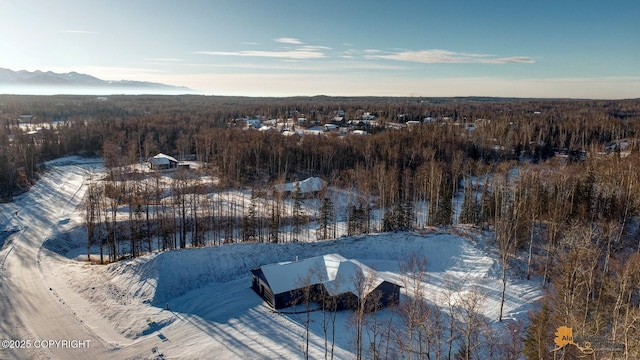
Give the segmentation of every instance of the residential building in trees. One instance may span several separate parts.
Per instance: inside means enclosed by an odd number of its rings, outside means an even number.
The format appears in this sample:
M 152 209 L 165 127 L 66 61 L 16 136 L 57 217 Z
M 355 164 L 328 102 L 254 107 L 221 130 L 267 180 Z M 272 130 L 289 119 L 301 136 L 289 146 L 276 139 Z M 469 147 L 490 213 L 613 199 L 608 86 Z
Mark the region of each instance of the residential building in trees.
M 398 304 L 401 286 L 383 279 L 372 269 L 356 260 L 347 259 L 338 254 L 328 254 L 301 260 L 264 265 L 251 271 L 252 275 L 252 289 L 275 309 L 281 309 L 305 302 L 316 302 L 320 304 L 336 304 L 335 309 L 355 308 L 363 304 L 371 310 Z M 307 293 L 306 299 L 301 300 L 302 293 Z M 372 300 L 377 303 L 371 305 Z

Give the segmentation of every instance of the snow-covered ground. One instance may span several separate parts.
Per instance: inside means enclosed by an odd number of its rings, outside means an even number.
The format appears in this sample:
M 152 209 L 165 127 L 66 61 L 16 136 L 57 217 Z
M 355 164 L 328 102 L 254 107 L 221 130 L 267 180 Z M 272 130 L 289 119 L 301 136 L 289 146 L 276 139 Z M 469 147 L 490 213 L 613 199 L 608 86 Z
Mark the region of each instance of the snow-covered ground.
M 503 329 L 504 323 L 497 323 L 501 292 L 500 267 L 492 247 L 485 241 L 482 233 L 460 227 L 452 231 L 441 229 L 419 232 L 390 233 L 342 238 L 330 241 L 275 244 L 238 244 L 156 253 L 103 266 L 77 261 L 76 255 L 86 251 L 85 232 L 81 225 L 83 212 L 78 206 L 85 189 L 83 179 L 94 165 L 75 158 L 68 158 L 52 164 L 35 187 L 11 204 L 0 204 L 0 233 L 9 234 L 0 253 L 0 312 L 3 316 L 0 339 L 91 340 L 91 347 L 83 349 L 0 349 L 0 358 L 172 358 L 194 358 L 297 359 L 303 357 L 305 334 L 302 315 L 286 315 L 273 312 L 251 288 L 250 269 L 266 264 L 332 253 L 359 260 L 377 270 L 381 276 L 391 281 L 402 283 L 399 263 L 413 255 L 426 256 L 428 269 L 425 285 L 428 302 L 444 310 L 443 297 L 451 289 L 462 297 L 473 289 L 485 297 L 480 311 L 496 330 Z M 539 281 L 526 281 L 512 275 L 508 280 L 503 318 L 524 320 L 534 301 L 542 296 Z M 335 358 L 354 358 L 354 340 L 349 310 L 337 315 Z M 324 358 L 324 345 L 321 312 L 312 313 L 310 329 L 310 358 Z M 393 317 L 393 309 L 386 309 L 376 316 Z

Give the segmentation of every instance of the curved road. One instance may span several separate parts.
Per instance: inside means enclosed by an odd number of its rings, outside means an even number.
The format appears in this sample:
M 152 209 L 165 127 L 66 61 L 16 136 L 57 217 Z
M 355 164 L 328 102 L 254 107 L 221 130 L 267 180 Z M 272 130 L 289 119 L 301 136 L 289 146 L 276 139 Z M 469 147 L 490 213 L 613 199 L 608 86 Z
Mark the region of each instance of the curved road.
M 19 197 L 11 204 L 2 204 L 2 220 L 9 221 L 22 230 L 8 237 L 0 254 L 0 339 L 2 343 L 0 350 L 0 359 L 44 359 L 48 358 L 63 359 L 105 359 L 113 357 L 117 345 L 107 343 L 70 312 L 55 295 L 54 291 L 45 282 L 45 278 L 39 269 L 38 254 L 44 242 L 57 224 L 72 212 L 81 200 L 82 190 L 81 179 L 85 170 L 73 165 L 51 167 L 45 176 L 27 193 Z M 15 348 L 5 348 L 10 344 Z
M 57 233 L 57 227 L 68 223 L 82 200 L 86 189 L 83 185 L 83 179 L 91 165 L 71 164 L 49 165 L 47 172 L 28 192 L 16 198 L 13 203 L 0 204 L 0 241 L 7 230 L 14 232 L 5 241 L 0 251 L 0 359 L 83 359 L 99 360 L 180 357 L 210 357 L 210 351 L 227 347 L 227 338 L 217 339 L 208 327 L 200 325 L 198 316 L 187 316 L 171 312 L 175 319 L 170 325 L 131 341 L 115 330 L 113 326 L 94 309 L 92 304 L 72 289 L 71 285 L 55 274 L 55 269 L 67 261 L 43 246 L 46 240 Z

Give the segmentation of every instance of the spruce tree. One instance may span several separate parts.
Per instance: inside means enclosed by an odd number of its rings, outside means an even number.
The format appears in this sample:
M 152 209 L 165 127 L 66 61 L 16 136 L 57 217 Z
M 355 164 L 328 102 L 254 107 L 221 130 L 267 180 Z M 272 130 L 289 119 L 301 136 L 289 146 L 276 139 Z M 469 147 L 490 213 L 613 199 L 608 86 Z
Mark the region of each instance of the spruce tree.
M 254 190 L 252 188 L 251 196 L 251 200 L 248 211 L 243 217 L 241 227 L 241 236 L 243 242 L 252 241 L 256 241 L 257 232 L 256 230 L 257 224 L 256 207 L 257 197 Z
M 332 226 L 336 226 L 332 222 L 334 218 L 335 209 L 332 201 L 328 197 L 324 197 L 320 210 L 320 234 L 319 238 L 324 240 L 328 238 L 330 229 Z
M 269 223 L 269 241 L 273 243 L 278 243 L 279 241 L 280 220 L 280 216 L 279 205 L 278 206 L 274 203 L 272 203 L 271 212 Z
M 299 182 L 296 182 L 295 189 L 293 196 L 292 222 L 292 234 L 294 241 L 298 241 L 302 226 L 304 221 L 302 211 L 302 196 L 300 188 Z
M 527 329 L 524 339 L 524 354 L 528 359 L 539 360 L 548 359 L 552 353 L 549 350 L 549 344 L 554 344 L 550 335 L 550 329 L 552 332 L 550 321 L 551 315 L 549 305 L 546 300 L 541 309 L 537 312 L 529 314 L 529 318 L 530 324 Z

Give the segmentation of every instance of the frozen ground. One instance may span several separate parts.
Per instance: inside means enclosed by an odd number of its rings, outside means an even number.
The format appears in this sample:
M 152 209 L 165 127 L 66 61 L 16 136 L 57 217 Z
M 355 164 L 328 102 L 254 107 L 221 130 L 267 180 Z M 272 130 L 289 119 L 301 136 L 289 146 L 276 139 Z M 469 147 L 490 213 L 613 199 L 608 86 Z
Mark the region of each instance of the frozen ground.
M 250 288 L 249 269 L 265 264 L 336 252 L 345 257 L 357 259 L 376 269 L 387 279 L 400 282 L 399 261 L 415 254 L 425 256 L 428 264 L 427 297 L 432 304 L 440 304 L 446 289 L 452 285 L 462 295 L 474 288 L 486 296 L 481 313 L 499 330 L 504 325 L 497 322 L 501 287 L 499 263 L 481 234 L 460 227 L 455 230 L 463 236 L 436 229 L 428 232 L 394 233 L 343 238 L 323 242 L 274 244 L 239 244 L 150 254 L 140 258 L 102 266 L 77 261 L 75 255 L 85 249 L 82 210 L 77 207 L 84 192 L 83 178 L 94 165 L 73 157 L 49 166 L 48 171 L 33 189 L 10 204 L 0 204 L 0 232 L 5 231 L 6 239 L 0 255 L 0 313 L 4 317 L 0 327 L 0 339 L 91 340 L 89 348 L 0 349 L 0 358 L 112 359 L 117 358 L 194 358 L 297 359 L 303 357 L 304 331 L 300 315 L 283 315 L 272 312 Z M 526 281 L 511 276 L 508 283 L 505 306 L 505 318 L 525 320 L 532 303 L 542 295 L 539 281 Z M 353 358 L 353 334 L 349 323 L 350 311 L 337 313 L 335 358 Z M 322 312 L 312 313 L 310 348 L 311 358 L 324 358 L 324 340 L 320 317 Z M 379 316 L 392 317 L 391 310 L 384 310 Z

